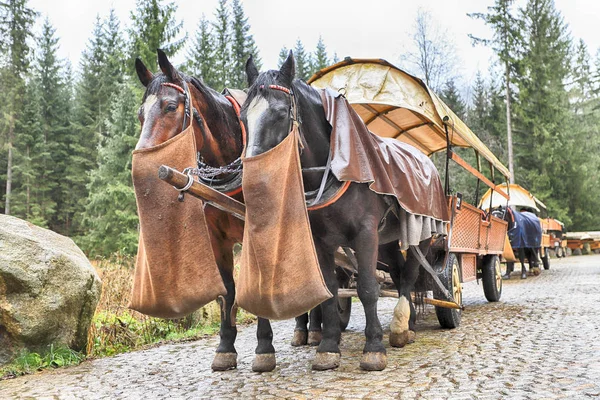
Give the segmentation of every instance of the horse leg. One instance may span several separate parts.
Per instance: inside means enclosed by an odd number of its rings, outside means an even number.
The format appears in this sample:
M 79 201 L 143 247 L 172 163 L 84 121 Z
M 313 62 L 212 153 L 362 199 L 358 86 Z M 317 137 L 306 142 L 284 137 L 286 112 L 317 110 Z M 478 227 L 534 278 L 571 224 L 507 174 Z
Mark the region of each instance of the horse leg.
M 526 279 L 527 277 L 527 273 L 525 265 L 525 249 L 523 248 L 519 248 L 518 251 L 519 260 L 521 264 L 521 279 Z
M 540 248 L 531 248 L 529 249 L 528 250 L 528 257 L 530 268 L 530 269 L 535 277 L 536 276 L 540 275 L 541 271 L 540 267 L 541 261 L 539 257 L 538 256 L 540 253 Z
M 333 297 L 327 300 L 321 304 L 323 322 L 322 339 L 317 349 L 316 355 L 312 365 L 312 370 L 323 370 L 336 369 L 339 365 L 341 356 L 339 348 L 339 344 L 341 336 L 341 331 L 337 306 L 338 281 L 335 272 L 334 251 L 329 251 L 316 243 L 315 242 L 319 262 L 325 282 Z
M 294 335 L 291 344 L 293 346 L 303 346 L 307 344 L 308 340 L 308 335 L 307 326 L 309 318 L 309 313 L 305 313 L 295 318 L 296 326 L 294 331 Z
M 397 279 L 400 285 L 398 290 L 399 294 L 399 299 L 394 311 L 393 317 L 390 326 L 390 345 L 394 347 L 404 347 L 406 344 L 414 342 L 415 338 L 416 312 L 414 305 L 411 298 L 411 292 L 419 275 L 419 269 L 420 263 L 413 253 L 409 252 L 407 259 L 403 266 L 399 270 L 399 279 Z M 421 250 L 425 255 L 429 250 L 430 240 L 425 240 L 419 244 Z
M 227 292 L 226 296 L 220 296 L 217 300 L 220 307 L 221 314 L 220 329 L 220 342 L 211 366 L 213 371 L 222 371 L 237 368 L 237 353 L 235 349 L 234 344 L 237 335 L 236 320 L 235 322 L 237 309 L 233 307 L 235 296 L 235 286 L 233 276 L 233 257 L 232 246 L 226 246 L 221 242 L 213 240 L 213 250 L 215 253 L 218 267 Z
M 322 309 L 320 305 L 314 308 L 310 311 L 309 318 L 309 325 L 308 338 L 307 343 L 311 346 L 318 346 L 322 339 Z
M 273 370 L 276 365 L 275 350 L 272 344 L 273 336 L 271 325 L 268 319 L 258 317 L 257 334 L 258 343 L 255 352 L 255 357 L 253 361 L 252 368 L 253 372 L 269 372 Z
M 376 279 L 375 272 L 378 254 L 378 237 L 375 224 L 373 230 L 364 229 L 359 233 L 354 242 L 354 247 L 358 264 L 358 272 L 357 289 L 359 298 L 364 308 L 366 319 L 365 335 L 366 340 L 360 365 L 362 369 L 370 371 L 379 371 L 385 369 L 387 362 L 386 350 L 382 342 L 383 336 L 383 330 L 377 314 L 377 303 L 379 298 L 380 290 L 379 284 Z
M 513 271 L 514 271 L 514 262 L 508 262 L 507 260 L 507 267 L 506 272 L 503 276 L 503 279 L 508 280 L 510 279 L 510 276 Z

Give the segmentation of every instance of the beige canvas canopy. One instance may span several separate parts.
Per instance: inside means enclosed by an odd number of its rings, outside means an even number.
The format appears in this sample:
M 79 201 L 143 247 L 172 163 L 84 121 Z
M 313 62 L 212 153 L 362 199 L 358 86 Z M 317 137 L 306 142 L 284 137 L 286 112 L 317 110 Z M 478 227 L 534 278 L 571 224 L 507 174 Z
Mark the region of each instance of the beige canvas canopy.
M 347 58 L 342 61 L 318 72 L 308 81 L 314 88 L 324 88 L 329 87 L 344 94 L 348 101 L 361 117 L 371 132 L 384 137 L 392 137 L 412 145 L 428 155 L 446 149 L 447 145 L 444 123 L 447 123 L 451 146 L 470 147 L 487 160 L 493 168 L 508 178 L 510 174 L 508 170 L 487 147 L 452 111 L 448 106 L 419 79 L 403 71 L 386 61 L 379 59 L 357 59 Z
M 531 193 L 519 185 L 517 184 L 510 184 L 508 188 L 510 195 L 510 200 L 508 200 L 508 205 L 516 207 L 525 207 L 534 209 L 539 212 L 540 210 L 538 206 L 541 202 L 534 197 Z M 490 188 L 482 197 L 478 206 L 483 209 L 490 209 L 490 196 L 492 197 L 491 206 L 493 208 L 507 205 L 507 200 L 496 192 L 492 193 Z M 502 190 L 506 192 L 507 188 L 506 184 L 502 184 L 497 186 Z

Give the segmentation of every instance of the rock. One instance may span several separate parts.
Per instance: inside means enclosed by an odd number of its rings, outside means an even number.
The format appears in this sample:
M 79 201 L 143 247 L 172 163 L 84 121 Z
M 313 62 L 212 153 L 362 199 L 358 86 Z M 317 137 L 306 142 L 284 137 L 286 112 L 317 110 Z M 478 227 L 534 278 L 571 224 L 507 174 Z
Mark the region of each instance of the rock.
M 0 214 L 0 364 L 6 363 L 23 348 L 38 352 L 46 350 L 51 343 L 55 346 L 67 346 L 78 351 L 85 350 L 87 342 L 87 336 L 93 315 L 101 293 L 101 280 L 83 253 L 72 240 L 49 230 L 38 227 L 20 219 Z

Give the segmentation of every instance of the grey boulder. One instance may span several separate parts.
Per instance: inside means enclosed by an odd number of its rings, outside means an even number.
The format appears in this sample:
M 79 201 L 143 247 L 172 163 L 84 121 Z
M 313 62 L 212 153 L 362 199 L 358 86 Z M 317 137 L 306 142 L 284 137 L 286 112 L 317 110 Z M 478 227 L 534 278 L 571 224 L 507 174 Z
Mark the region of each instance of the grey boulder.
M 101 280 L 84 254 L 72 240 L 49 230 L 38 227 L 20 219 L 0 214 L 0 364 L 8 362 L 15 355 L 23 349 L 39 352 L 47 350 L 49 345 L 69 347 L 76 350 L 85 350 L 90 324 L 101 293 Z

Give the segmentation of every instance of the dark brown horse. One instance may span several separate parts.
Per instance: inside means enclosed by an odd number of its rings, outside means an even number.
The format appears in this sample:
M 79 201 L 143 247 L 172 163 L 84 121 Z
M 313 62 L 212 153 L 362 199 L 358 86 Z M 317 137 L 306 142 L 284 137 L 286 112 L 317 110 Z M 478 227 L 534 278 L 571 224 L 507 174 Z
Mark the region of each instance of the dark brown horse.
M 206 86 L 198 79 L 186 76 L 173 67 L 164 52 L 158 49 L 158 61 L 162 73 L 152 74 L 139 58 L 135 60 L 136 71 L 141 82 L 146 88 L 139 114 L 141 133 L 135 149 L 148 148 L 158 145 L 181 133 L 185 118 L 192 118 L 198 154 L 199 166 L 209 170 L 215 181 L 228 182 L 227 173 L 239 160 L 243 147 L 243 137 L 240 121 L 233 102 L 223 95 Z M 233 245 L 242 241 L 243 229 L 243 222 L 236 218 L 211 206 L 205 206 L 205 212 L 212 246 L 220 273 L 227 290 L 227 296 L 218 299 L 221 310 L 220 342 L 212 366 L 212 370 L 227 370 L 237 367 L 237 353 L 234 346 L 237 333 L 236 325 L 235 290 L 233 275 Z M 259 318 L 257 331 L 258 343 L 253 368 L 256 372 L 271 371 L 275 366 L 275 351 L 272 345 L 272 332 L 269 320 Z M 185 103 L 188 89 L 194 115 L 186 116 Z M 239 187 L 229 191 L 229 194 L 241 201 L 241 182 Z

